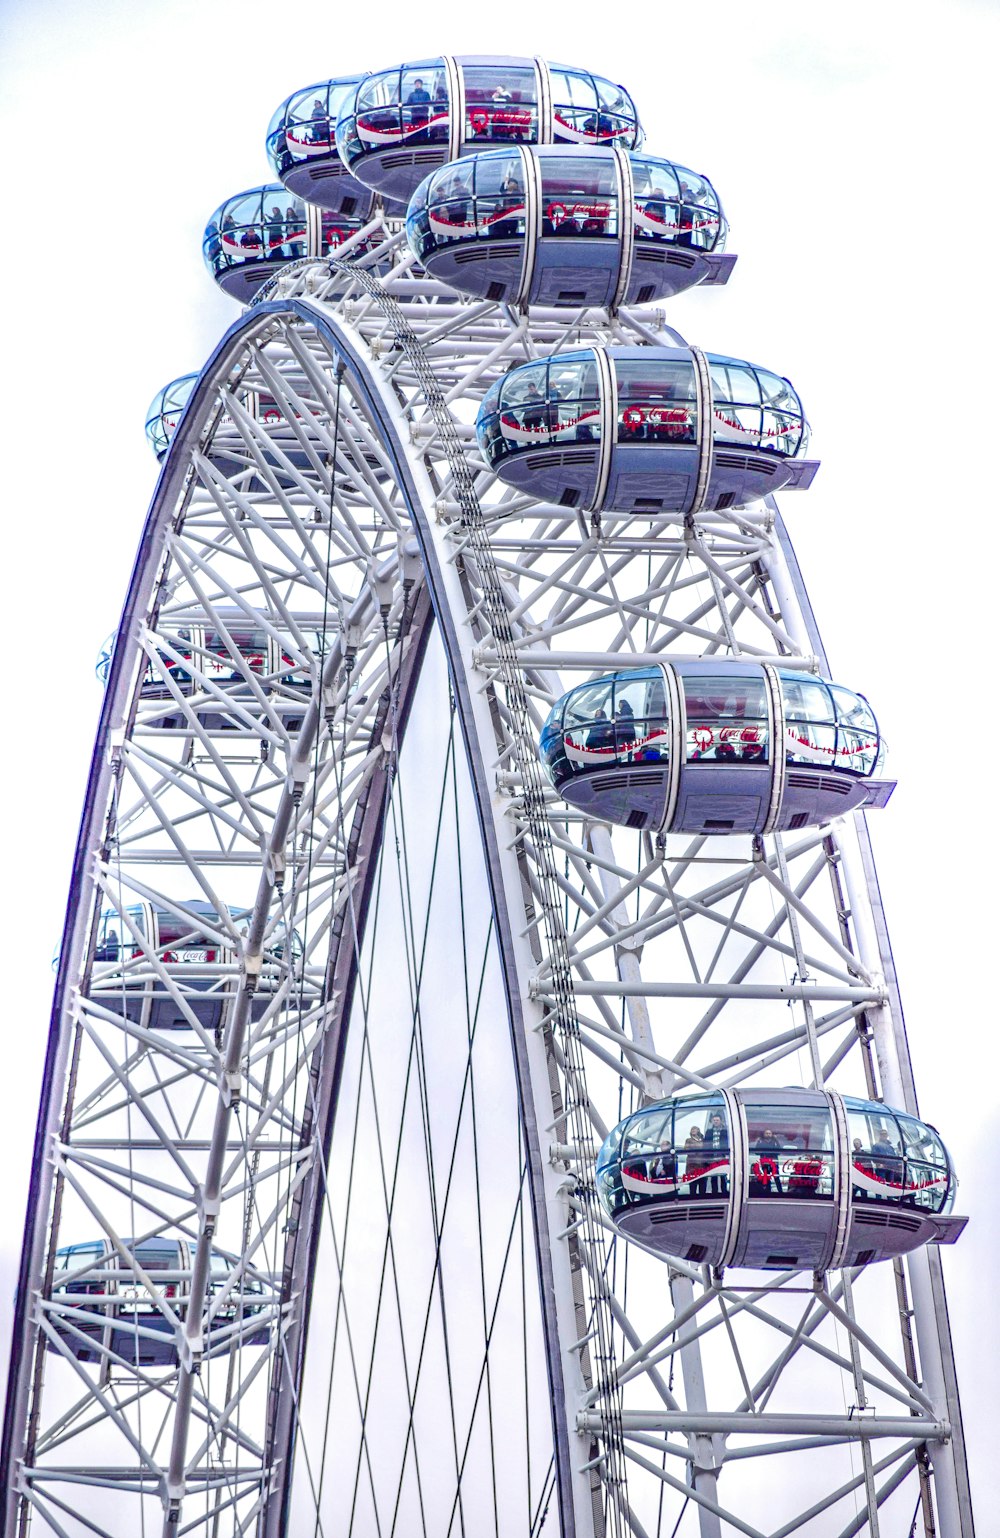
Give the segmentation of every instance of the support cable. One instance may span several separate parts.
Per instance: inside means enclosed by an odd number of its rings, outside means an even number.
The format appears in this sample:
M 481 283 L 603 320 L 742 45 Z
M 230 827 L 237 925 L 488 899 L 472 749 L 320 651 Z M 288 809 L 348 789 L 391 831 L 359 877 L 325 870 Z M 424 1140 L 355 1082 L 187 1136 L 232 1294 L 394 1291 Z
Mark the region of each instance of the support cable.
M 522 778 L 522 807 L 532 838 L 541 905 L 541 926 L 549 959 L 552 984 L 546 1026 L 558 1035 L 564 1056 L 565 1114 L 575 1139 L 582 1144 L 590 1138 L 586 1094 L 585 1055 L 576 1008 L 567 938 L 561 919 L 558 880 L 527 693 L 518 662 L 516 642 L 489 533 L 462 444 L 436 375 L 403 310 L 373 277 L 333 261 L 330 268 L 349 272 L 376 302 L 393 330 L 396 346 L 404 353 L 420 387 L 448 462 L 460 509 L 460 523 L 475 561 L 482 598 L 478 609 L 496 650 L 496 676 L 504 692 L 515 759 Z M 614 1365 L 614 1329 L 604 1269 L 592 1273 L 593 1327 L 605 1453 L 599 1466 L 614 1534 L 625 1534 L 627 1499 L 621 1391 Z M 596 1210 L 596 1192 L 591 1174 L 580 1180 L 579 1193 L 584 1208 L 582 1237 L 594 1254 L 601 1252 L 602 1233 Z

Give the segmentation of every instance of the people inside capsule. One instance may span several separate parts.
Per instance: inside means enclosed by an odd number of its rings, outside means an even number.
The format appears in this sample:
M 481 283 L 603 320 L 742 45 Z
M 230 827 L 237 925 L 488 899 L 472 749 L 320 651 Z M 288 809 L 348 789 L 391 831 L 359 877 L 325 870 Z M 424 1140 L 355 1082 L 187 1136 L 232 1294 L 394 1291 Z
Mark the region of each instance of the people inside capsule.
M 188 374 L 173 380 L 156 393 L 147 411 L 145 425 L 146 438 L 158 459 L 162 459 L 177 428 L 180 418 L 199 376 L 195 374 Z
M 319 258 L 332 254 L 363 227 L 364 219 L 319 209 L 310 214 L 305 203 L 279 183 L 253 188 L 230 199 L 217 210 L 207 226 L 203 242 L 204 261 L 220 287 L 231 296 L 245 302 L 252 298 L 257 289 L 284 264 L 306 257 Z
M 465 293 L 512 302 L 584 306 L 643 303 L 673 294 L 702 281 L 723 281 L 729 270 L 723 251 L 727 227 L 718 198 L 707 179 L 664 160 L 609 148 L 545 146 L 484 152 L 447 164 L 420 184 L 410 201 L 406 227 L 410 245 L 429 273 Z M 526 207 L 539 208 L 537 231 L 526 223 Z M 630 240 L 622 239 L 628 221 L 632 225 Z M 666 247 L 687 248 L 671 256 Z
M 581 71 L 510 57 L 467 56 L 450 61 L 442 58 L 407 64 L 366 77 L 347 98 L 337 126 L 337 145 L 346 168 L 362 182 L 391 197 L 407 200 L 427 171 L 484 146 L 553 143 L 639 146 L 642 134 L 633 102 L 623 87 Z M 456 110 L 449 82 L 451 70 L 461 82 L 462 106 Z
M 268 128 L 266 146 L 271 165 L 285 187 L 293 193 L 327 209 L 363 219 L 370 215 L 374 193 L 351 176 L 337 153 L 335 131 L 337 119 L 348 96 L 352 95 L 362 77 L 355 75 L 320 82 L 295 92 L 275 111 Z
M 965 1223 L 950 1216 L 957 1184 L 948 1154 L 934 1129 L 884 1105 L 822 1091 L 756 1088 L 728 1093 L 694 1093 L 654 1102 L 625 1118 L 606 1138 L 596 1163 L 596 1185 L 604 1210 L 619 1231 L 662 1253 L 703 1261 L 775 1269 L 857 1264 L 891 1256 L 933 1239 L 950 1243 Z M 891 1226 L 876 1211 L 904 1207 L 923 1220 Z M 736 1222 L 730 1225 L 728 1206 L 738 1192 Z
M 876 718 L 864 696 L 797 670 L 737 660 L 707 659 L 696 662 L 629 668 L 577 686 L 555 702 L 541 733 L 539 754 L 558 795 L 590 818 L 657 832 L 758 833 L 812 826 L 857 808 L 884 806 L 894 783 L 877 778 L 883 762 L 883 747 Z
M 741 505 L 779 489 L 809 485 L 818 463 L 807 458 L 809 428 L 800 398 L 788 380 L 760 366 L 715 354 L 706 354 L 711 400 L 701 400 L 694 357 L 688 348 L 621 347 L 556 354 L 546 360 L 517 366 L 494 382 L 482 401 L 475 428 L 485 462 L 503 481 L 544 501 L 590 509 L 656 513 L 689 511 L 700 496 L 700 507 L 717 511 Z M 615 382 L 609 391 L 601 353 Z M 561 446 L 558 460 L 550 453 L 553 443 Z
M 57 1248 L 47 1311 L 63 1341 L 80 1360 L 94 1360 L 109 1353 L 131 1366 L 164 1365 L 176 1360 L 176 1331 L 186 1314 L 197 1246 L 186 1240 L 158 1236 L 137 1240 L 126 1237 L 122 1242 L 127 1258 L 108 1239 L 92 1239 Z M 246 1273 L 230 1288 L 231 1263 L 221 1252 L 213 1250 L 206 1303 L 207 1354 L 229 1349 L 236 1338 L 241 1345 L 265 1345 L 270 1335 L 265 1321 L 248 1328 L 246 1322 L 263 1312 L 266 1286 L 259 1276 Z M 149 1278 L 150 1287 L 138 1274 L 138 1268 Z

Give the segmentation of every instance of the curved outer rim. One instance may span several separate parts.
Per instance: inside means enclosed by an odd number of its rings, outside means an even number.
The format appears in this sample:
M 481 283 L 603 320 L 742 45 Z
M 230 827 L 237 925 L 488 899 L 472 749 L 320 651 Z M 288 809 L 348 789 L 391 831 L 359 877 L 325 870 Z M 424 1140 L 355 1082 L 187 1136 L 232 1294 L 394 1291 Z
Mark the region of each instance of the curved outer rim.
M 563 1538 L 576 1538 L 576 1437 L 566 1420 L 567 1396 L 557 1317 L 555 1260 L 561 1258 L 549 1229 L 545 1192 L 547 1177 L 533 1095 L 530 1044 L 519 990 L 521 945 L 508 907 L 503 865 L 486 768 L 477 751 L 476 713 L 458 630 L 461 615 L 454 614 L 429 514 L 434 498 L 423 468 L 409 462 L 404 446 L 402 414 L 385 385 L 372 379 L 362 347 L 325 308 L 296 299 L 263 303 L 229 327 L 209 359 L 186 406 L 159 476 L 140 542 L 118 631 L 127 644 L 116 646 L 100 720 L 76 848 L 43 1077 L 43 1095 L 37 1129 L 13 1331 L 0 1469 L 6 1493 L 6 1533 L 14 1534 L 18 1496 L 12 1477 L 24 1448 L 25 1419 L 35 1359 L 35 1330 L 30 1316 L 31 1280 L 40 1274 L 49 1227 L 54 1168 L 47 1154 L 61 1116 L 72 1023 L 67 1007 L 90 935 L 77 915 L 90 912 L 91 869 L 102 838 L 113 772 L 111 747 L 124 730 L 138 658 L 138 628 L 151 607 L 161 569 L 165 536 L 190 475 L 190 459 L 210 418 L 215 388 L 234 368 L 248 343 L 278 318 L 310 324 L 341 359 L 389 454 L 420 547 L 430 598 L 443 638 L 467 755 L 504 974 L 512 1052 L 524 1136 L 551 1407 L 558 1503 Z M 264 1532 L 280 1535 L 283 1495 L 272 1504 Z M 271 1444 L 265 1462 L 288 1466 L 292 1447 Z M 280 1423 L 283 1436 L 294 1432 L 290 1420 Z
M 115 646 L 99 721 L 74 856 L 45 1057 L 13 1323 L 2 1442 L 0 1446 L 0 1479 L 6 1500 L 4 1532 L 13 1533 L 18 1494 L 13 1475 L 23 1449 L 25 1417 L 33 1367 L 35 1330 L 30 1316 L 32 1278 L 40 1275 L 48 1233 L 54 1169 L 47 1153 L 63 1114 L 63 1095 L 68 1063 L 71 1029 L 63 1030 L 90 932 L 76 917 L 91 907 L 85 896 L 91 887 L 94 858 L 102 846 L 104 825 L 114 772 L 113 749 L 125 729 L 133 692 L 132 679 L 138 660 L 138 628 L 150 610 L 159 575 L 166 531 L 190 473 L 189 462 L 211 413 L 206 407 L 219 383 L 230 372 L 236 347 L 263 326 L 256 315 L 235 321 L 214 349 L 183 411 L 159 475 L 139 543 L 117 632 L 126 642 Z

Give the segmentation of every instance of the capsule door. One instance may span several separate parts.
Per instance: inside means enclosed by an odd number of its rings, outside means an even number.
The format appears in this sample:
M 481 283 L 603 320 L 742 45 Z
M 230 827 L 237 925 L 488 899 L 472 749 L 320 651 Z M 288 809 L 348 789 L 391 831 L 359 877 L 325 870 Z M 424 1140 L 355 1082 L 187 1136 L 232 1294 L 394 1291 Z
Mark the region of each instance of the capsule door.
M 742 1132 L 747 1182 L 736 1247 L 731 1264 L 764 1269 L 822 1269 L 829 1261 L 837 1235 L 839 1190 L 837 1134 L 829 1102 L 821 1091 L 763 1091 L 739 1093 L 744 1121 Z
M 681 679 L 685 718 L 679 798 L 671 827 L 674 831 L 715 834 L 760 832 L 767 819 L 771 798 L 773 725 L 770 693 L 763 668 L 736 664 L 724 670 L 691 663 L 676 666 Z
M 111 1348 L 125 1361 L 138 1366 L 166 1366 L 176 1361 L 176 1325 L 146 1288 L 115 1251 L 105 1263 L 116 1274 L 115 1289 L 117 1300 L 112 1309 Z M 190 1248 L 184 1241 L 158 1238 L 136 1242 L 133 1252 L 136 1260 L 175 1317 L 183 1319 L 190 1290 Z
M 633 350 L 626 357 L 617 351 L 609 353 L 615 381 L 615 419 L 607 424 L 613 439 L 607 488 L 602 499 L 602 506 L 641 513 L 681 512 L 693 505 L 700 467 L 699 433 L 702 427 L 694 366 L 688 353 L 665 356 L 662 349 Z
M 529 299 L 539 305 L 606 307 L 615 299 L 622 263 L 620 178 L 614 155 L 609 152 L 566 151 L 558 152 L 544 149 L 536 155 L 540 174 L 540 222 Z

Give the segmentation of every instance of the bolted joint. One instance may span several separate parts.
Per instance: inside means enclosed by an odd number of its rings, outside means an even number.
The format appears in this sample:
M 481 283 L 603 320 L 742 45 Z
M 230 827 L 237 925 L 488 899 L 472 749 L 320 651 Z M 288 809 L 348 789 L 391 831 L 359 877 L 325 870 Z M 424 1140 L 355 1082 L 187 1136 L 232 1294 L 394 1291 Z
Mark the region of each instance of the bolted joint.
M 220 1078 L 220 1093 L 224 1105 L 235 1111 L 240 1106 L 242 1095 L 242 1084 L 241 1071 L 237 1069 L 224 1070 Z
M 191 1374 L 199 1373 L 204 1353 L 204 1337 L 200 1328 L 195 1335 L 190 1337 L 182 1330 L 178 1330 L 178 1340 L 177 1345 L 179 1364 L 182 1371 Z
M 296 808 L 300 805 L 309 773 L 309 765 L 307 761 L 299 759 L 293 759 L 289 773 L 286 779 L 286 788 L 292 796 L 293 803 Z
M 205 1238 L 209 1239 L 214 1236 L 221 1211 L 221 1197 L 210 1198 L 206 1197 L 203 1190 L 198 1195 L 198 1205 L 202 1220 L 202 1233 Z

